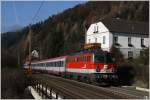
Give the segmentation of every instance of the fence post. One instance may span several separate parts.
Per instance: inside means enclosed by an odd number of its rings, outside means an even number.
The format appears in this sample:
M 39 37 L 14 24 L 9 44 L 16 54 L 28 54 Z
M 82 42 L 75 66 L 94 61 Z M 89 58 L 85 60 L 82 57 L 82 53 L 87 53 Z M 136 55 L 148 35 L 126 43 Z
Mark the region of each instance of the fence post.
M 50 88 L 50 99 L 52 99 L 52 88 Z
M 56 92 L 56 99 L 58 99 L 58 92 Z
M 42 85 L 42 89 L 41 94 L 42 92 L 42 98 L 43 96 L 43 84 L 40 85 Z
M 36 87 L 35 86 L 36 90 L 37 92 L 37 87 L 38 83 L 37 80 L 35 85 Z
M 45 89 L 46 97 L 47 95 L 47 83 Z
M 40 90 L 39 86 L 40 88 L 40 82 L 38 82 L 38 90 L 38 91 L 40 95 L 40 91 L 39 90 Z

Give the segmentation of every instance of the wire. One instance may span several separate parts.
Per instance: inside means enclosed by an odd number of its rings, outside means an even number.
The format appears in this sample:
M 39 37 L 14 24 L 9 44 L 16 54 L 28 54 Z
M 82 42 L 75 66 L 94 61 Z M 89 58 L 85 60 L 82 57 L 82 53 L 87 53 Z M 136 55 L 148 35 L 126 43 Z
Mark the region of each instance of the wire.
M 34 20 L 37 16 L 40 10 L 44 3 L 44 1 L 42 1 L 40 6 L 37 11 L 33 17 L 31 21 L 31 23 L 35 21 Z
M 13 2 L 13 7 L 14 11 L 17 24 L 21 24 L 19 22 L 19 19 L 17 15 L 17 10 L 16 9 L 15 2 Z

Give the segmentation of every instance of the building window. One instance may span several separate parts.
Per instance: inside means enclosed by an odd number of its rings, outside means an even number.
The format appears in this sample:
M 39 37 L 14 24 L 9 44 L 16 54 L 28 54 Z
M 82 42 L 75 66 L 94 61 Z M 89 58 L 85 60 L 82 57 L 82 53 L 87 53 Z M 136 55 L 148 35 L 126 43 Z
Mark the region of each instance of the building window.
M 94 33 L 96 33 L 96 26 L 94 26 Z
M 97 43 L 97 38 L 95 38 L 95 43 Z
M 88 40 L 90 44 L 90 39 L 88 39 Z
M 97 28 L 96 32 L 98 32 L 98 25 Z
M 116 35 L 114 38 L 114 43 L 117 44 L 118 42 L 118 37 Z
M 97 33 L 98 31 L 98 26 L 94 26 L 94 33 Z
M 114 45 L 117 46 L 121 46 L 118 42 L 118 36 L 114 36 L 113 41 L 114 41 Z
M 133 52 L 132 51 L 128 51 L 128 59 L 132 59 L 133 57 Z
M 105 36 L 103 36 L 103 44 L 105 44 L 106 38 L 105 40 Z
M 131 44 L 131 37 L 128 37 L 128 46 L 130 47 L 134 46 Z
M 144 42 L 144 38 L 141 38 L 141 47 L 145 47 Z
M 143 50 L 140 51 L 140 56 L 144 55 L 143 54 Z

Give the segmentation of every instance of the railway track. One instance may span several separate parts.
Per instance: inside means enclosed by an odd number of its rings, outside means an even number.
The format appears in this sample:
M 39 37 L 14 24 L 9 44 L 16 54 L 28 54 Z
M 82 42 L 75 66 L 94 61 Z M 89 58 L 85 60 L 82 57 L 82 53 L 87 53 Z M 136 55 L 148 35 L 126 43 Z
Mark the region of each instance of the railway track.
M 114 87 L 106 88 L 92 85 L 76 81 L 72 80 L 65 79 L 60 77 L 48 75 L 46 74 L 36 74 L 31 76 L 36 80 L 40 80 L 47 83 L 48 85 L 49 86 L 62 93 L 64 94 L 67 99 L 140 99 L 144 98 L 145 94 L 141 94 L 141 92 L 137 92 L 130 90 L 129 90 L 122 88 Z
M 137 90 L 135 89 L 130 89 L 126 87 L 127 88 L 123 87 L 112 87 L 114 86 L 108 88 L 110 89 L 121 92 L 127 93 L 133 96 L 137 96 L 135 97 L 139 98 L 143 97 L 141 98 L 145 98 L 149 97 L 149 92 Z

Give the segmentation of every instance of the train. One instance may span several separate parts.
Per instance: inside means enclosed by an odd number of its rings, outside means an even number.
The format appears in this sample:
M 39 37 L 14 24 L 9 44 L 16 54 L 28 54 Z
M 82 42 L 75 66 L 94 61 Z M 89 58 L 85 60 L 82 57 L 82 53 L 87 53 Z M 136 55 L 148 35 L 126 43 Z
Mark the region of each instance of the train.
M 89 83 L 93 82 L 104 83 L 114 83 L 118 78 L 117 74 L 116 73 L 117 66 L 115 63 L 114 59 L 111 54 L 111 53 L 104 51 L 82 51 L 84 52 L 80 52 L 73 54 L 67 55 L 53 58 L 36 61 L 32 61 L 31 64 L 33 73 L 34 72 L 46 73 L 55 75 L 71 79 L 88 82 Z M 23 66 L 24 70 L 28 69 L 29 65 L 29 62 L 26 62 Z

